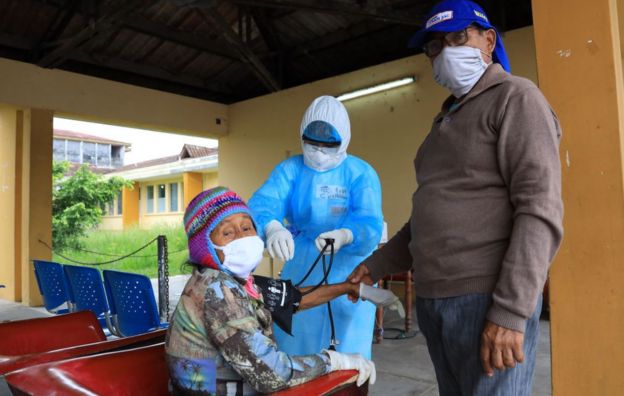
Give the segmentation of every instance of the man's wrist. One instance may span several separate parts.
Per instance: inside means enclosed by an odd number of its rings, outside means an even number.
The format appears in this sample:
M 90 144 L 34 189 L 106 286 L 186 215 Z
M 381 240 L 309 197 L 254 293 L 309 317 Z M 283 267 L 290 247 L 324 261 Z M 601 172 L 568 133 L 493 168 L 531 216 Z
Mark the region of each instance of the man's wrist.
M 509 311 L 505 309 L 494 303 L 490 308 L 486 316 L 487 320 L 499 326 L 512 330 L 524 333 L 526 329 L 527 318 Z

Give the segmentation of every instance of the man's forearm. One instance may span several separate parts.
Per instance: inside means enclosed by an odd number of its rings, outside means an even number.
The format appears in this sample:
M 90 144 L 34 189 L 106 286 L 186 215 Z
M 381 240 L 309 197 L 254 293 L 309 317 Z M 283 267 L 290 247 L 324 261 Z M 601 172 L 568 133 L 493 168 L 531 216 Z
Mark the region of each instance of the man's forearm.
M 406 271 L 410 269 L 412 264 L 412 258 L 408 248 L 411 237 L 410 222 L 408 221 L 383 247 L 377 250 L 363 262 L 369 270 L 373 282 L 376 282 L 388 274 Z

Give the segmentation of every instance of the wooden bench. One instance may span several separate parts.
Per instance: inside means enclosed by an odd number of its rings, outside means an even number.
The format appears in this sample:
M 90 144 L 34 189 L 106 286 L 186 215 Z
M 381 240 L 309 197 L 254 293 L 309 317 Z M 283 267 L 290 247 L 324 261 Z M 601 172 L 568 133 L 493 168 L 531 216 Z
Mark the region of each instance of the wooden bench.
M 160 343 L 154 345 L 118 352 L 112 352 L 37 365 L 6 374 L 5 379 L 10 388 L 15 394 L 42 395 L 54 394 L 71 396 L 76 395 L 147 395 L 156 396 L 168 394 L 168 369 L 165 361 L 164 344 Z
M 0 355 L 13 356 L 37 353 L 106 340 L 105 336 L 95 315 L 88 311 L 84 311 L 48 317 L 0 323 Z
M 13 371 L 38 364 L 69 359 L 77 357 L 94 355 L 100 353 L 125 350 L 154 344 L 161 343 L 165 340 L 166 329 L 156 331 L 135 336 L 91 343 L 39 353 L 13 356 L 0 356 L 0 375 Z

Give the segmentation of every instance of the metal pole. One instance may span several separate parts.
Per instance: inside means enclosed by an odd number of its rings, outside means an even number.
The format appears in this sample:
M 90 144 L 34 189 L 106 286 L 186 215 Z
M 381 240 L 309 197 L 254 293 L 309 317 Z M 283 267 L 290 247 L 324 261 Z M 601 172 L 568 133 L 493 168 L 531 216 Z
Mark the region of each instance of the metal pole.
M 168 299 L 169 295 L 168 286 L 168 278 L 167 280 L 168 273 L 167 240 L 166 235 L 159 235 L 157 240 L 158 272 L 158 300 L 159 314 L 161 322 L 168 321 L 168 308 L 169 304 Z

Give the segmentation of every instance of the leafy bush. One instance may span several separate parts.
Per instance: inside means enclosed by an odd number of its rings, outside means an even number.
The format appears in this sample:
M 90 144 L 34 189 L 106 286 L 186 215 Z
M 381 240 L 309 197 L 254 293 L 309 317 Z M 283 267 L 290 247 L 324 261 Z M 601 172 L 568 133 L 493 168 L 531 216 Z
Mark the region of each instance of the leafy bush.
M 90 171 L 88 165 L 82 165 L 72 176 L 65 176 L 69 168 L 69 162 L 54 162 L 53 167 L 52 222 L 53 246 L 55 250 L 61 251 L 70 247 L 80 247 L 82 238 L 86 231 L 100 224 L 102 213 L 102 208 L 114 199 L 124 186 L 130 187 L 132 183 L 119 177 L 114 177 L 107 179 Z

